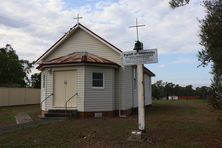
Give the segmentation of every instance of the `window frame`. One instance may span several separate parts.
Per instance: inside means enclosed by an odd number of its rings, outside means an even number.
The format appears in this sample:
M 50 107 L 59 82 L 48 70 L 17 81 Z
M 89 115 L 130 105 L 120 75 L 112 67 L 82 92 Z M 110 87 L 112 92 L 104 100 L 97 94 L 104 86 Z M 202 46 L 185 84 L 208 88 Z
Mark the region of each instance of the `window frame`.
M 104 73 L 102 72 L 92 72 L 91 76 L 92 80 L 91 78 L 91 84 L 92 82 L 91 87 L 93 89 L 104 89 L 105 88 L 104 85 L 105 78 L 104 77 Z M 102 86 L 93 86 L 93 81 L 96 79 L 93 79 L 93 75 L 94 73 L 98 73 L 102 74 L 102 81 Z M 97 79 L 97 80 L 101 80 L 101 79 Z
M 43 74 L 43 78 L 41 79 L 43 79 L 42 84 L 42 88 L 45 89 L 46 87 L 46 76 L 47 75 Z

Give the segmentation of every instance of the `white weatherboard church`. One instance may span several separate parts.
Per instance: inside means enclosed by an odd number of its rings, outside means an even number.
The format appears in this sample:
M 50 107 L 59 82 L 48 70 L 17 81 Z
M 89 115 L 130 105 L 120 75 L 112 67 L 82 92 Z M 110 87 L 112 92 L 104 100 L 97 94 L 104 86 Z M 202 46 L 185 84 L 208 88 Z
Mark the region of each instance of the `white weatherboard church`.
M 41 74 L 41 109 L 43 114 L 48 115 L 50 113 L 62 111 L 75 111 L 79 118 L 99 116 L 125 116 L 131 114 L 133 108 L 137 108 L 137 85 L 136 66 L 123 66 L 122 59 L 122 51 L 99 36 L 78 22 L 71 30 L 63 36 L 36 61 L 39 64 L 38 69 L 42 71 Z M 145 105 L 151 105 L 151 77 L 155 75 L 144 66 L 144 75 Z

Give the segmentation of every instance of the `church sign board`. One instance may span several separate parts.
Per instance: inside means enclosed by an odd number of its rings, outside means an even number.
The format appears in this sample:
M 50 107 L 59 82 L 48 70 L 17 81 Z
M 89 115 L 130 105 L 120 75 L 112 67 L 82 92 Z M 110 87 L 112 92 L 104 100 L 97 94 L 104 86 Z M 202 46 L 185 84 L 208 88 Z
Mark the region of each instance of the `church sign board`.
M 146 64 L 157 63 L 158 61 L 157 49 L 150 49 L 146 50 L 139 50 L 138 52 L 136 51 L 127 51 L 123 52 L 123 65 L 129 65 Z

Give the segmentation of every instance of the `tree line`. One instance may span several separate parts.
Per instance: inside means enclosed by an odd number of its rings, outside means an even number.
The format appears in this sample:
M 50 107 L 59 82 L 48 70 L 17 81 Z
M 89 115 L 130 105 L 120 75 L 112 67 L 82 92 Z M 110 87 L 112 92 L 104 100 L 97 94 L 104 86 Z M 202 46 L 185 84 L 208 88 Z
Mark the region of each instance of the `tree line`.
M 33 69 L 34 63 L 27 60 L 20 59 L 10 44 L 6 44 L 5 47 L 0 47 L 0 87 L 27 87 L 40 88 L 41 83 L 40 78 L 40 73 L 38 73 L 32 74 L 30 77 L 31 71 L 32 67 Z
M 160 99 L 164 98 L 169 99 L 169 96 L 196 96 L 197 98 L 204 99 L 208 98 L 209 94 L 210 94 L 211 88 L 206 86 L 198 87 L 194 89 L 192 85 L 188 85 L 183 87 L 177 84 L 173 84 L 172 82 L 165 82 L 161 80 L 160 80 L 153 84 L 152 85 L 152 95 L 154 99 Z

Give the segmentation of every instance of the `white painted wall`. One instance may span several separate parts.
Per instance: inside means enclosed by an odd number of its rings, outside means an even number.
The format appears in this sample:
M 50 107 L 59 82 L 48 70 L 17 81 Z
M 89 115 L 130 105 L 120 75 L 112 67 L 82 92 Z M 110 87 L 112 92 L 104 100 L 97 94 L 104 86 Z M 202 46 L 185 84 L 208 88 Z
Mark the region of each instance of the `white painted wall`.
M 49 95 L 54 92 L 53 84 L 54 86 L 53 77 L 53 71 L 60 70 L 76 70 L 77 74 L 77 91 L 79 95 L 77 97 L 77 109 L 80 111 L 96 111 L 119 110 L 119 103 L 120 103 L 120 110 L 126 110 L 138 106 L 137 95 L 137 87 L 134 83 L 138 80 L 134 80 L 133 71 L 133 66 L 124 67 L 124 69 L 114 70 L 114 68 L 107 67 L 75 66 L 76 67 L 56 68 L 52 68 L 52 73 L 49 72 L 49 69 L 45 69 L 42 73 L 42 83 L 43 81 L 43 75 L 45 75 L 46 83 L 45 88 L 41 88 L 41 100 L 42 100 Z M 106 85 L 104 90 L 99 90 L 91 89 L 91 75 L 92 71 L 99 71 L 104 72 L 105 85 Z M 144 73 L 145 104 L 148 105 L 152 103 L 151 84 L 151 77 Z M 53 109 L 53 95 L 47 99 L 47 100 L 42 106 L 42 110 L 46 111 L 49 109 Z M 119 102 L 119 98 L 121 98 L 120 102 Z M 43 84 L 40 86 L 43 87 Z
M 43 82 L 44 82 L 43 78 L 46 72 L 47 71 L 42 71 L 41 74 L 41 89 L 40 94 L 41 92 L 40 97 L 41 95 L 40 99 L 40 103 L 41 101 L 42 103 L 41 106 L 41 110 L 44 110 L 45 112 L 46 108 L 46 102 L 42 102 L 45 98 L 46 98 L 46 90 L 47 89 L 43 88 Z
M 53 52 L 49 54 L 49 56 L 44 59 L 44 61 L 48 61 L 48 60 L 56 58 L 75 52 L 88 52 L 112 61 L 120 65 L 122 65 L 121 56 L 120 58 L 121 55 L 115 51 L 98 40 L 83 30 L 81 29 L 77 29 L 66 41 L 56 48 L 55 48 Z
M 145 96 L 145 105 L 149 105 L 152 104 L 152 92 L 151 81 L 151 77 L 146 74 L 144 74 L 144 82 Z
M 115 106 L 114 102 L 115 98 L 114 99 L 115 95 L 114 82 L 115 84 L 114 75 L 114 68 L 111 67 L 87 66 L 85 68 L 85 89 L 84 107 L 84 111 L 110 111 L 115 110 Z M 92 85 L 92 73 L 94 72 L 99 72 L 103 73 L 104 83 L 104 88 L 93 88 Z
M 80 111 L 84 111 L 84 80 L 85 67 L 83 66 L 77 66 L 73 67 L 57 68 L 51 68 L 51 69 L 52 72 L 50 74 L 49 69 L 45 69 L 42 73 L 42 81 L 44 73 L 46 77 L 46 87 L 41 89 L 41 100 L 46 99 L 44 98 L 50 95 L 50 94 L 54 92 L 54 80 L 53 82 L 54 76 L 54 71 L 59 70 L 75 70 L 76 72 L 76 79 L 77 81 L 76 86 L 78 94 L 77 99 L 77 109 Z M 52 96 L 48 98 L 42 106 L 42 110 L 46 111 L 54 108 L 53 103 L 53 96 Z M 41 88 L 43 85 L 42 83 Z
M 124 110 L 132 108 L 132 103 L 133 105 L 132 101 L 133 97 L 133 84 L 132 79 L 133 81 L 133 76 L 132 72 L 133 72 L 132 66 L 125 66 L 124 68 L 120 70 L 121 79 L 120 80 L 120 86 L 121 94 L 120 98 L 122 98 L 121 105 L 121 110 Z

